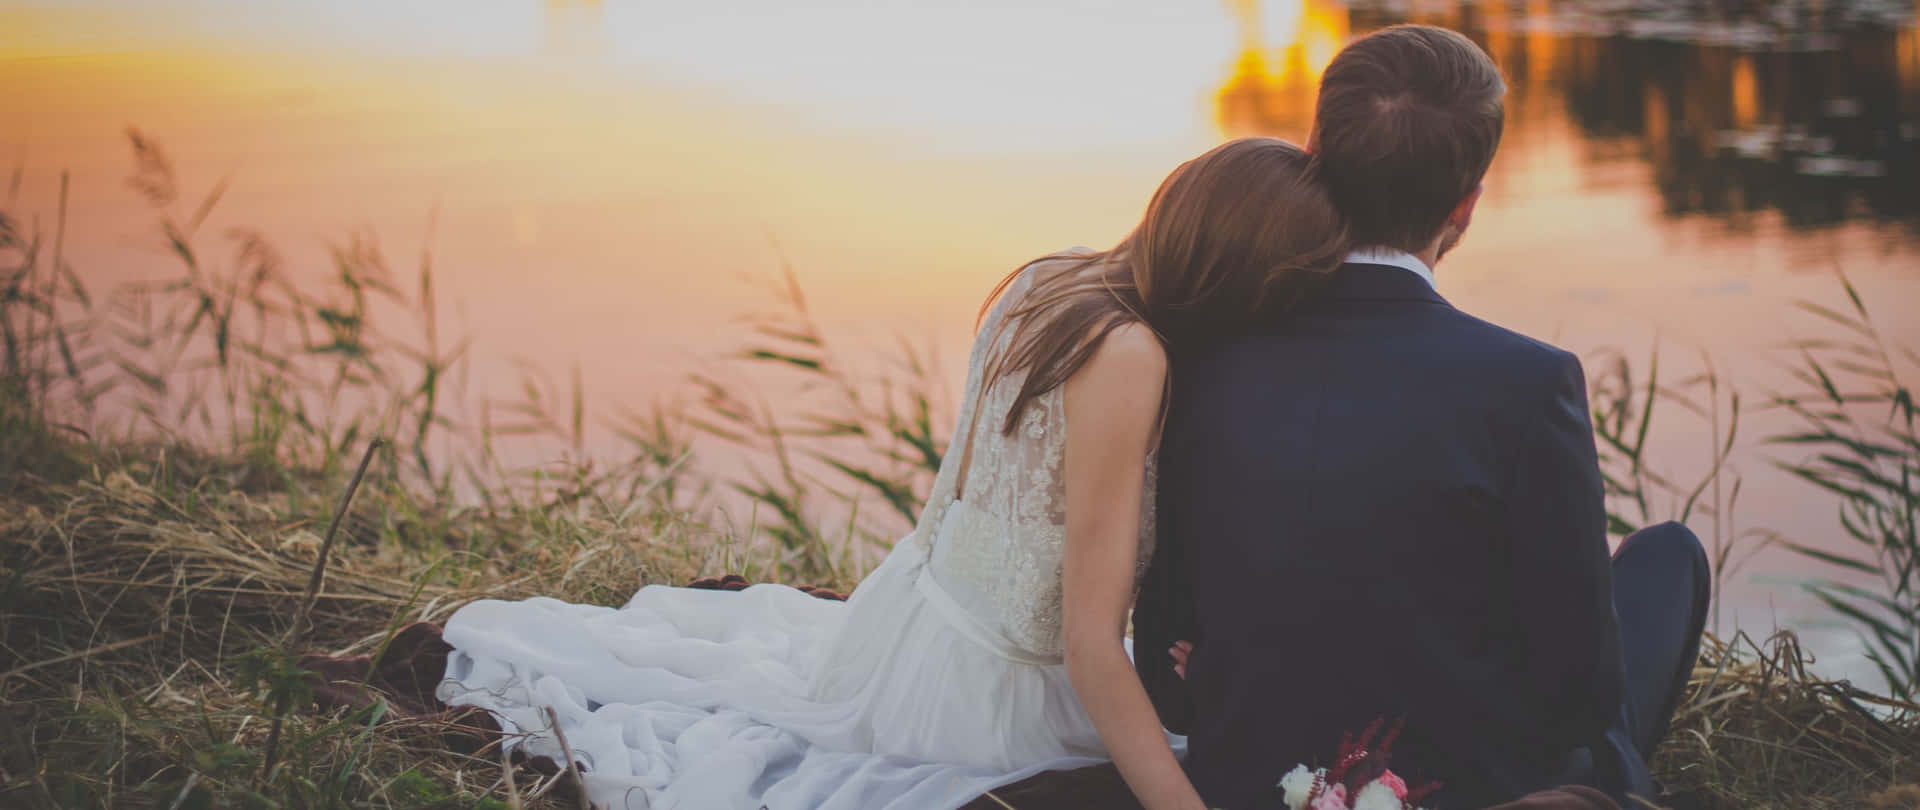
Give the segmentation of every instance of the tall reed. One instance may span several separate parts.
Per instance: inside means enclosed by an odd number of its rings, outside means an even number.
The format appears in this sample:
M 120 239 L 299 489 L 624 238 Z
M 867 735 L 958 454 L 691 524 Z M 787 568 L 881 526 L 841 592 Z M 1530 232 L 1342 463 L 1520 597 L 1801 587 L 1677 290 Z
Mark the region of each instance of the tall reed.
M 1660 348 L 1656 345 L 1645 362 L 1646 378 L 1640 381 L 1628 356 L 1616 351 L 1600 352 L 1590 383 L 1594 427 L 1608 506 L 1608 533 L 1623 537 L 1662 519 L 1697 524 L 1696 516 L 1711 522 L 1705 534 L 1713 578 L 1712 629 L 1721 632 L 1722 594 L 1731 578 L 1774 539 L 1763 529 L 1738 527 L 1737 510 L 1743 480 L 1732 460 L 1742 418 L 1742 400 L 1738 390 L 1724 381 L 1711 357 L 1701 353 L 1701 371 L 1672 383 L 1662 382 Z M 1695 477 L 1685 479 L 1656 462 L 1650 446 L 1656 415 L 1665 413 L 1677 406 L 1705 425 L 1707 468 Z
M 691 377 L 702 396 L 692 424 L 705 434 L 745 448 L 761 459 L 744 480 L 730 485 L 768 515 L 764 528 L 793 553 L 798 572 L 806 576 L 856 576 L 862 549 L 884 549 L 918 518 L 925 490 L 942 461 L 948 439 L 935 429 L 939 386 L 925 353 L 902 339 L 893 358 L 894 372 L 870 376 L 856 372 L 837 354 L 811 315 L 795 272 L 785 264 L 773 290 L 776 306 L 750 315 L 747 324 L 756 340 L 735 357 L 755 384 L 744 389 L 706 373 Z M 819 524 L 823 501 L 847 515 L 844 529 Z M 775 407 L 763 397 L 783 384 L 799 394 Z M 863 505 L 877 501 L 883 515 L 863 520 Z M 836 553 L 828 534 L 837 531 L 847 538 Z
M 1800 362 L 1791 371 L 1800 388 L 1775 396 L 1774 403 L 1799 419 L 1800 429 L 1770 438 L 1773 443 L 1805 454 L 1779 463 L 1781 469 L 1835 497 L 1839 525 L 1852 545 L 1842 551 L 1806 538 L 1786 540 L 1787 547 L 1844 575 L 1809 586 L 1818 599 L 1857 625 L 1868 643 L 1868 654 L 1897 696 L 1911 698 L 1920 692 L 1920 521 L 1920 434 L 1911 375 L 1920 369 L 1920 356 L 1910 347 L 1890 347 L 1850 279 L 1838 278 L 1849 305 L 1842 311 L 1810 301 L 1797 302 L 1800 309 L 1839 329 L 1838 337 L 1800 340 L 1792 344 Z

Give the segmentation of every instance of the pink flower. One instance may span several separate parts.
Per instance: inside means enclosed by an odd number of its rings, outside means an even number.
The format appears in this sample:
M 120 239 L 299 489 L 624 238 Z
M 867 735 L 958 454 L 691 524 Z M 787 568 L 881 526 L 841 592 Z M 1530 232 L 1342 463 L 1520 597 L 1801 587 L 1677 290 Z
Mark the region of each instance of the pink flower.
M 1376 780 L 1391 789 L 1396 797 L 1404 801 L 1408 794 L 1408 786 L 1401 777 L 1387 769 Z
M 1309 810 L 1350 810 L 1346 800 L 1347 795 L 1345 786 L 1340 784 L 1332 784 L 1309 804 Z

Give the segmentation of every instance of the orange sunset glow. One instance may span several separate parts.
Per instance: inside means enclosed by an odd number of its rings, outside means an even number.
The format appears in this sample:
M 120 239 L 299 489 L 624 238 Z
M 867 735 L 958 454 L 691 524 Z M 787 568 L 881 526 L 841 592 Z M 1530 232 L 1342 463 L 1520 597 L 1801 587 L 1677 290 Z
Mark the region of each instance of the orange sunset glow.
M 1232 74 L 1217 91 L 1218 119 L 1222 131 L 1231 136 L 1251 133 L 1287 135 L 1295 139 L 1304 139 L 1311 122 L 1313 95 L 1322 71 L 1349 37 L 1347 9 L 1330 0 L 1298 0 L 1294 2 L 1263 3 L 1252 0 L 1237 0 L 1231 4 L 1240 33 L 1239 51 Z

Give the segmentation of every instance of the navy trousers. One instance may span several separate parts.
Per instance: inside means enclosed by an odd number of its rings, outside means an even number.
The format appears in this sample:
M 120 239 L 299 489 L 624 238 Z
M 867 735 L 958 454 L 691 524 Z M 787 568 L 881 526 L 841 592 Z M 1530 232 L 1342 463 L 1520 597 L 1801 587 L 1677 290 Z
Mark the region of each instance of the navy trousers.
M 1647 763 L 1658 743 L 1665 736 L 1696 661 L 1709 605 L 1711 581 L 1706 553 L 1697 537 L 1682 524 L 1670 522 L 1646 528 L 1627 537 L 1612 561 L 1612 582 L 1625 674 L 1625 695 L 1614 725 L 1593 753 L 1599 786 L 1629 808 L 1645 806 L 1632 797 L 1657 798 L 1657 792 Z

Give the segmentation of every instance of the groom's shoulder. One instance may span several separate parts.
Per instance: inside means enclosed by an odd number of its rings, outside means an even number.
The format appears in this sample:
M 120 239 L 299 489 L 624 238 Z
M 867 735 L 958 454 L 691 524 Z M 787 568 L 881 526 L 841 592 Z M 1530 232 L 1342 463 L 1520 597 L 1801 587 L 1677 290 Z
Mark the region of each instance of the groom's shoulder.
M 1449 311 L 1452 328 L 1462 339 L 1470 342 L 1474 353 L 1518 374 L 1559 376 L 1569 369 L 1579 370 L 1580 362 L 1576 354 L 1545 341 L 1456 309 Z

